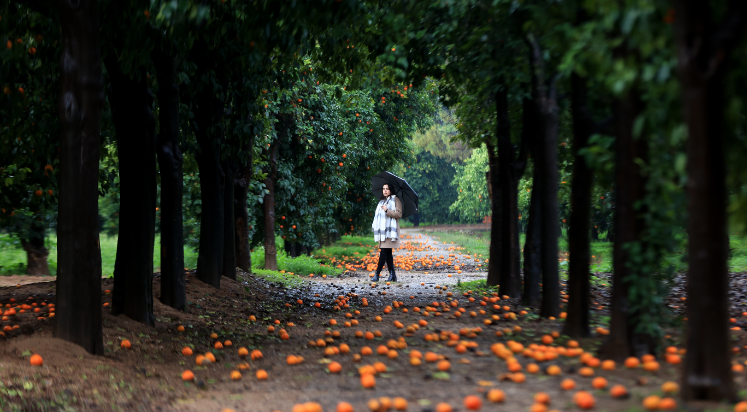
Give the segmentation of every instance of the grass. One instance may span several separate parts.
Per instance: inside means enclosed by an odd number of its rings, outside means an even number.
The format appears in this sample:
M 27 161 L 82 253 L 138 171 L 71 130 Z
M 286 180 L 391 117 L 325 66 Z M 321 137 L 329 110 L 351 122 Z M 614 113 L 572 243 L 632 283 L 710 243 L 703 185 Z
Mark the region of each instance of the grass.
M 329 277 L 336 277 L 343 273 L 343 269 L 327 266 L 322 266 L 322 261 L 315 256 L 302 255 L 295 258 L 290 257 L 282 250 L 278 250 L 277 257 L 278 272 L 281 271 L 289 272 L 298 275 L 307 276 L 311 274 L 320 276 L 325 274 Z M 257 270 L 263 270 L 265 263 L 264 248 L 259 247 L 251 254 L 252 266 L 253 272 Z
M 259 276 L 270 282 L 283 284 L 287 287 L 297 287 L 301 285 L 303 281 L 299 276 L 293 275 L 289 273 L 282 273 L 278 271 L 267 270 L 263 269 L 257 269 L 253 267 L 252 272 L 254 275 Z
M 26 253 L 22 248 L 17 238 L 12 238 L 6 233 L 0 233 L 0 276 L 19 275 L 26 275 L 27 259 Z M 117 236 L 108 236 L 101 234 L 100 239 L 102 266 L 102 276 L 109 277 L 113 275 L 118 240 Z M 45 245 L 49 251 L 48 262 L 50 273 L 54 276 L 57 271 L 57 237 L 54 233 L 45 239 Z M 195 268 L 197 263 L 198 253 L 188 246 L 184 248 L 185 268 Z M 160 237 L 157 233 L 154 244 L 154 268 L 160 268 Z
M 481 279 L 472 281 L 462 282 L 460 279 L 455 286 L 454 289 L 459 292 L 473 291 L 475 293 L 480 293 L 484 292 L 489 293 L 498 292 L 498 288 L 494 286 L 487 286 L 487 279 Z
M 476 254 L 485 256 L 489 256 L 489 248 L 490 242 L 489 237 L 490 231 L 481 231 L 469 233 L 457 232 L 428 231 L 427 233 L 435 238 L 439 241 L 445 243 L 452 243 L 461 246 L 465 252 L 472 254 Z
M 342 236 L 340 240 L 329 246 L 324 246 L 313 251 L 312 255 L 319 258 L 326 263 L 330 263 L 333 257 L 337 260 L 349 260 L 353 258 L 357 259 L 361 258 L 370 252 L 372 248 L 376 248 L 378 244 L 371 236 L 367 237 L 353 236 Z

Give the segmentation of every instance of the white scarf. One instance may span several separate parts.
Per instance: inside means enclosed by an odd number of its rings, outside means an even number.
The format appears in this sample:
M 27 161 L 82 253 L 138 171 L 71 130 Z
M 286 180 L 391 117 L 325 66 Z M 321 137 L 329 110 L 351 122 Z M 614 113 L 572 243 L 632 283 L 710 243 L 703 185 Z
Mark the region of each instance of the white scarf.
M 391 195 L 388 199 L 381 200 L 377 205 L 372 226 L 375 241 L 384 241 L 388 238 L 396 241 L 398 233 L 397 220 L 386 215 L 386 211 L 382 210 L 381 206 L 386 204 L 388 209 L 389 210 L 396 211 L 396 206 L 395 195 Z

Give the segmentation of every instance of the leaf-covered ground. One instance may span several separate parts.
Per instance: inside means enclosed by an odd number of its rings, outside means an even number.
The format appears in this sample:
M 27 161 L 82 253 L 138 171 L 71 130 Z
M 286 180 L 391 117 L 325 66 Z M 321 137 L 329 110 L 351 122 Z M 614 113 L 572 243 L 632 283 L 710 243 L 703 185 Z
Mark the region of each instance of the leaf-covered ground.
M 679 283 L 670 299 L 672 324 L 668 326 L 666 343 L 675 354 L 656 354 L 656 364 L 628 368 L 618 363 L 609 371 L 594 356 L 608 319 L 607 302 L 609 291 L 602 273 L 593 287 L 595 337 L 574 342 L 559 334 L 563 320 L 545 320 L 517 302 L 494 295 L 493 290 L 480 285 L 487 262 L 478 255 L 467 255 L 460 246 L 411 230 L 397 253 L 398 282 L 371 284 L 369 270 L 376 261 L 376 249 L 348 241 L 334 245 L 334 262 L 347 270 L 337 278 L 284 273 L 270 278 L 239 272 L 237 282 L 224 278 L 219 291 L 202 283 L 191 273 L 188 277 L 188 312 L 178 312 L 155 301 L 156 328 L 147 327 L 121 316 L 113 317 L 104 307 L 104 356 L 91 356 L 74 345 L 52 338 L 55 284 L 50 282 L 0 288 L 0 304 L 11 313 L 0 325 L 11 327 L 0 340 L 0 411 L 72 410 L 81 411 L 299 411 L 336 410 L 340 402 L 347 402 L 356 411 L 368 411 L 389 401 L 405 399 L 408 411 L 428 411 L 465 410 L 464 397 L 475 395 L 485 411 L 580 410 L 577 402 L 594 402 L 593 411 L 641 411 L 644 398 L 653 395 L 663 396 L 662 383 L 678 380 L 680 364 L 668 364 L 682 354 L 681 331 L 676 320 L 685 303 Z M 735 327 L 742 326 L 744 275 L 733 274 L 732 304 Z M 747 340 L 742 329 L 733 331 L 736 365 L 745 363 L 741 349 Z M 111 280 L 105 280 L 101 289 L 105 306 L 111 302 Z M 618 399 L 609 394 L 612 386 L 622 384 L 628 395 Z M 361 376 L 374 371 L 375 387 L 363 388 Z M 197 357 L 212 352 L 216 362 L 196 364 Z M 31 354 L 42 355 L 44 366 L 30 366 Z M 747 389 L 743 371 L 735 373 L 738 388 Z M 240 348 L 263 353 L 261 358 L 239 355 Z M 732 410 L 731 405 L 705 405 L 712 410 Z M 160 278 L 155 277 L 154 296 L 159 294 Z M 186 370 L 195 376 L 188 382 L 181 378 Z M 268 375 L 264 381 L 257 378 L 260 369 Z M 545 407 L 534 401 L 538 399 L 550 402 Z M 131 348 L 121 348 L 125 339 Z M 503 396 L 503 402 L 490 402 Z

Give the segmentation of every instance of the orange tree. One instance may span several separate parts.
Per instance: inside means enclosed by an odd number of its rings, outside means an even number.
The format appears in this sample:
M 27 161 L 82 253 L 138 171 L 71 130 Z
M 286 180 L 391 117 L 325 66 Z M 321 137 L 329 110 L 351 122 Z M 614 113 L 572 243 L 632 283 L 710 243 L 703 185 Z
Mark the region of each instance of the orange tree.
M 54 96 L 59 85 L 59 74 L 54 63 L 59 59 L 60 49 L 54 46 L 60 40 L 55 19 L 28 10 L 14 3 L 7 3 L 0 11 L 0 33 L 5 34 L 0 54 L 4 63 L 0 68 L 0 86 L 3 92 L 0 99 L 0 188 L 0 227 L 9 231 L 11 235 L 18 238 L 28 257 L 27 273 L 33 275 L 50 275 L 46 258 L 48 253 L 45 245 L 46 230 L 56 221 L 59 159 L 59 124 L 56 118 Z

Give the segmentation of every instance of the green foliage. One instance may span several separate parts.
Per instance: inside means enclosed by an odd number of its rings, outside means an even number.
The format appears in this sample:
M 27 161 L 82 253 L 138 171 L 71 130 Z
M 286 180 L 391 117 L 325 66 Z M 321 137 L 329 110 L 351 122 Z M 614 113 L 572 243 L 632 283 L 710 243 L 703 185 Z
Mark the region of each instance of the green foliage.
M 459 191 L 456 201 L 451 204 L 450 209 L 451 213 L 459 217 L 459 220 L 463 222 L 481 222 L 485 216 L 491 216 L 491 204 L 488 193 L 488 189 L 486 181 L 486 174 L 489 170 L 487 149 L 484 146 L 474 150 L 472 156 L 466 161 L 465 165 L 456 165 L 456 174 L 453 180 L 453 185 L 457 187 Z
M 482 256 L 489 257 L 490 231 L 470 232 L 462 232 L 450 231 L 448 232 L 432 231 L 427 232 L 439 241 L 443 243 L 448 243 L 460 246 L 460 250 L 472 255 L 476 254 Z
M 437 224 L 449 223 L 455 221 L 454 217 L 449 208 L 457 200 L 457 189 L 453 182 L 456 171 L 454 164 L 435 156 L 430 152 L 415 146 L 415 160 L 401 175 L 419 195 L 419 221 Z
M 413 135 L 412 139 L 416 146 L 421 148 L 437 158 L 443 159 L 451 163 L 459 163 L 463 162 L 470 157 L 473 150 L 464 143 L 460 141 L 455 141 L 458 134 L 456 127 L 457 119 L 453 110 L 442 108 L 438 113 L 431 128 L 423 132 L 418 132 Z

